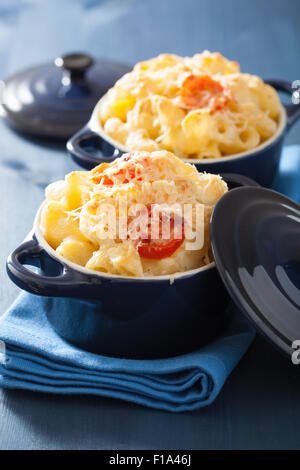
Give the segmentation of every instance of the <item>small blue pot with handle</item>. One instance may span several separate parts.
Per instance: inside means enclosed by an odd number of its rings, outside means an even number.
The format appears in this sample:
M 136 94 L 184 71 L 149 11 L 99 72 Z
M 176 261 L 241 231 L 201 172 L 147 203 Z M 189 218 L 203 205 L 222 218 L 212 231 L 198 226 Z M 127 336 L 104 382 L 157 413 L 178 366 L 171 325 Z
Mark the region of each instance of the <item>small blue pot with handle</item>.
M 266 141 L 256 148 L 245 152 L 216 159 L 189 159 L 184 161 L 194 164 L 200 172 L 206 172 L 218 174 L 227 172 L 241 174 L 249 177 L 253 179 L 263 186 L 270 187 L 273 181 L 278 166 L 284 139 L 287 133 L 300 116 L 300 104 L 290 104 L 281 106 L 278 128 L 274 136 Z M 85 168 L 90 169 L 103 162 L 110 162 L 119 156 L 129 151 L 105 134 L 100 125 L 98 117 L 99 102 L 93 112 L 90 120 L 87 125 L 75 134 L 67 143 L 67 149 L 75 161 L 81 166 Z M 283 80 L 266 80 L 265 82 L 271 85 L 278 91 L 284 92 L 292 97 L 293 89 L 291 83 Z
M 230 298 L 222 282 L 214 262 L 200 268 L 174 274 L 149 277 L 128 277 L 97 272 L 75 264 L 62 257 L 46 242 L 40 229 L 40 216 L 43 204 L 36 215 L 32 231 L 25 241 L 12 252 L 7 261 L 7 272 L 12 281 L 21 288 L 31 293 L 48 297 L 53 303 L 57 297 L 79 299 L 80 307 L 63 311 L 58 307 L 49 309 L 48 320 L 59 335 L 82 349 L 110 356 L 133 358 L 155 358 L 179 355 L 197 348 L 215 338 L 223 331 L 228 319 L 226 311 Z M 223 176 L 231 189 L 237 186 L 258 186 L 255 182 L 244 176 L 229 174 Z M 37 273 L 29 269 L 28 265 L 36 266 L 41 270 Z

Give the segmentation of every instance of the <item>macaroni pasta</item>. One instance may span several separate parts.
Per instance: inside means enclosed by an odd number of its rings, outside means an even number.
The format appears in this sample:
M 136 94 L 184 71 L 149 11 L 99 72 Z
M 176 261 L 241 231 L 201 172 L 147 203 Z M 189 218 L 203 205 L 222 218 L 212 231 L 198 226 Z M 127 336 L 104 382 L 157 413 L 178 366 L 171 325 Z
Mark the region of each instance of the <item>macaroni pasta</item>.
M 209 237 L 209 222 L 212 210 L 218 200 L 227 190 L 227 184 L 218 176 L 198 172 L 194 166 L 188 164 L 166 151 L 152 152 L 134 152 L 123 156 L 110 164 L 103 163 L 90 171 L 76 171 L 67 175 L 64 180 L 53 183 L 46 188 L 46 201 L 41 212 L 40 225 L 44 238 L 56 252 L 70 261 L 97 271 L 126 276 L 150 276 L 170 274 L 200 267 L 212 261 Z M 170 222 L 171 233 L 158 241 L 145 234 L 137 223 L 137 213 L 131 210 L 141 204 L 148 211 L 151 219 L 153 215 L 149 208 L 153 206 L 163 207 L 163 216 Z M 183 206 L 187 204 L 191 211 L 190 228 L 203 233 L 202 244 L 192 249 L 188 243 L 187 233 L 175 236 L 175 229 L 186 229 Z M 109 232 L 110 209 L 116 218 L 115 232 L 112 237 Z M 203 216 L 200 220 L 200 226 L 196 226 L 196 210 L 199 206 L 203 211 Z M 125 215 L 126 228 L 125 237 L 121 235 L 122 220 L 121 214 Z M 170 206 L 175 208 L 174 213 L 168 212 Z M 138 237 L 131 236 L 135 229 Z M 158 219 L 158 227 L 159 231 L 161 219 Z
M 238 63 L 227 60 L 221 54 L 205 51 L 192 57 L 182 57 L 164 54 L 144 62 L 138 63 L 131 72 L 123 76 L 101 100 L 99 106 L 99 122 L 105 133 L 128 150 L 143 150 L 152 151 L 164 149 L 174 153 L 179 157 L 187 159 L 219 158 L 253 149 L 269 138 L 276 132 L 280 110 L 280 102 L 276 91 L 256 76 L 240 72 Z

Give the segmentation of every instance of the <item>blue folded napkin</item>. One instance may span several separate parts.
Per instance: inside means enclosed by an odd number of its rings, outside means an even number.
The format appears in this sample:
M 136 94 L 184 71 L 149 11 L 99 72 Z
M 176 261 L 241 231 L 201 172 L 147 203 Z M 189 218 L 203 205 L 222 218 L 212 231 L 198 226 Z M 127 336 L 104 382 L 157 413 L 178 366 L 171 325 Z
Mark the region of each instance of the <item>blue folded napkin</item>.
M 47 321 L 47 308 L 60 308 L 62 313 L 67 309 L 80 308 L 80 301 L 69 299 L 57 299 L 54 303 L 45 298 L 23 292 L 0 321 L 0 339 L 5 343 L 6 353 L 3 361 L 0 356 L 0 387 L 66 394 L 90 394 L 117 398 L 155 408 L 177 412 L 192 410 L 208 405 L 214 401 L 229 375 L 248 348 L 254 337 L 254 330 L 238 311 L 231 305 L 231 322 L 222 336 L 199 350 L 177 357 L 155 360 L 131 360 L 106 357 L 83 351 L 69 344 L 56 334 Z M 300 147 L 292 146 L 284 149 L 278 174 L 273 187 L 297 201 L 300 199 Z
M 23 293 L 18 298 L 6 314 L 0 324 L 0 337 L 6 344 L 6 362 L 0 365 L 0 386 L 7 388 L 18 388 L 65 394 L 91 394 L 118 398 L 160 409 L 175 411 L 191 410 L 207 405 L 213 401 L 221 389 L 226 379 L 249 346 L 254 336 L 254 331 L 238 312 L 231 311 L 232 321 L 223 336 L 200 350 L 184 355 L 167 359 L 151 360 L 133 360 L 114 358 L 97 355 L 79 349 L 69 344 L 56 334 L 48 322 L 45 311 L 50 308 L 60 308 L 63 313 L 67 309 L 77 309 L 82 307 L 80 301 L 69 299 L 59 299 L 53 303 L 46 298 Z

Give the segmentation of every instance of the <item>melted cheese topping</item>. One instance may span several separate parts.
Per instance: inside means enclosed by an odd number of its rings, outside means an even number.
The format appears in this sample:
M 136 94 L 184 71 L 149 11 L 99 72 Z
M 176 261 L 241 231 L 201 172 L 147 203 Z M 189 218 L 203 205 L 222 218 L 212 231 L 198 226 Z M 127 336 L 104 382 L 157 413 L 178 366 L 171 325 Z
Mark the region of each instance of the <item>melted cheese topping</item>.
M 163 149 L 170 151 L 183 158 L 219 158 L 253 149 L 274 135 L 277 129 L 280 110 L 280 102 L 276 91 L 257 76 L 240 73 L 239 64 L 228 60 L 220 54 L 205 51 L 192 57 L 181 57 L 174 55 L 162 54 L 155 58 L 137 64 L 131 72 L 123 76 L 101 100 L 99 108 L 99 122 L 106 134 L 129 150 L 142 150 L 153 151 Z
M 226 183 L 218 176 L 198 172 L 194 166 L 187 164 L 167 151 L 152 152 L 136 152 L 124 155 L 110 164 L 104 163 L 89 171 L 75 171 L 66 176 L 65 180 L 53 183 L 46 188 L 47 202 L 42 211 L 40 224 L 41 230 L 46 240 L 60 255 L 73 262 L 94 270 L 115 274 L 140 277 L 170 274 L 200 267 L 212 261 L 209 238 L 209 222 L 211 213 L 216 202 L 227 190 Z M 198 204 L 202 207 L 204 216 L 201 228 L 204 233 L 204 242 L 202 247 L 196 250 L 190 248 L 186 239 L 172 255 L 161 259 L 148 259 L 140 257 L 136 241 L 129 238 L 122 238 L 120 234 L 122 211 L 125 205 L 126 218 L 135 204 L 142 204 L 146 206 L 153 204 L 175 206 L 175 210 L 182 210 L 185 204 L 190 204 L 193 212 Z M 115 233 L 113 238 L 108 237 L 110 210 L 113 210 L 116 217 Z

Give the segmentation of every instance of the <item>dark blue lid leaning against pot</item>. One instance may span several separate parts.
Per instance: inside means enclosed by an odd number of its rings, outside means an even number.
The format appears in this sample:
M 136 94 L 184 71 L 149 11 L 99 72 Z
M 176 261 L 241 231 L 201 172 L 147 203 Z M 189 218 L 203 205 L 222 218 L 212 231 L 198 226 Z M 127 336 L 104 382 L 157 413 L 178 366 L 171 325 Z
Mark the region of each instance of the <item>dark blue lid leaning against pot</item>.
M 128 66 L 105 60 L 94 60 L 86 54 L 77 53 L 63 56 L 58 58 L 53 62 L 29 69 L 19 73 L 8 79 L 5 83 L 2 106 L 6 120 L 14 128 L 29 135 L 54 140 L 66 140 L 86 124 L 89 119 L 93 109 L 97 102 L 120 77 L 130 70 Z
M 218 270 L 227 289 L 241 312 L 247 316 L 259 331 L 265 335 L 275 346 L 291 357 L 293 350 L 292 345 L 295 340 L 300 340 L 300 207 L 297 203 L 274 191 L 259 187 L 240 187 L 230 191 L 219 200 L 212 215 L 211 226 L 211 240 L 213 253 Z

